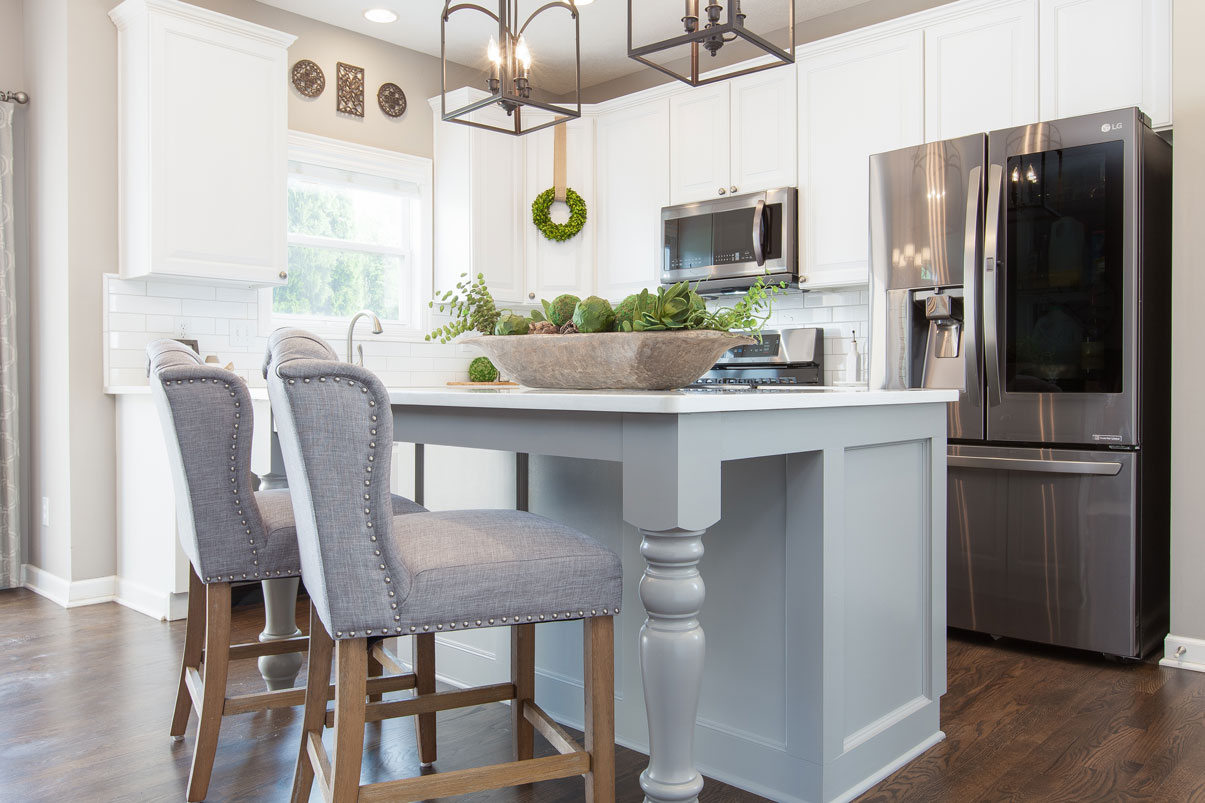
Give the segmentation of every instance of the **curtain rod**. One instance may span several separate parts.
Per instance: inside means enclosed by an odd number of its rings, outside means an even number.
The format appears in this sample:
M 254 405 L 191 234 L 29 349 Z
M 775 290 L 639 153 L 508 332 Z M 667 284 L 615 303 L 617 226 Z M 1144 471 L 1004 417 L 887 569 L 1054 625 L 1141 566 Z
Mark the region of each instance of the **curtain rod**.
M 8 91 L 0 90 L 0 101 L 12 101 L 23 105 L 28 103 L 29 99 L 28 94 L 22 91 Z

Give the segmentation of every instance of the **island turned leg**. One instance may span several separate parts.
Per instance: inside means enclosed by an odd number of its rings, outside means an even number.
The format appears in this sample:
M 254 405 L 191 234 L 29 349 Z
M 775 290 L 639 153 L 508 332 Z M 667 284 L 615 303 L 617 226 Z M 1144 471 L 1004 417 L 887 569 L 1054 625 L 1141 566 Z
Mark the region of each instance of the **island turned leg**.
M 302 635 L 301 631 L 296 627 L 296 602 L 300 578 L 292 577 L 261 581 L 265 603 L 265 629 L 259 636 L 260 643 L 286 639 Z M 258 657 L 258 667 L 268 690 L 288 689 L 294 686 L 303 660 L 301 652 L 284 653 Z
M 704 780 L 693 764 L 693 737 L 704 666 L 705 638 L 698 619 L 705 595 L 705 586 L 697 566 L 703 554 L 702 530 L 640 531 L 646 567 L 638 592 L 648 615 L 640 633 L 639 649 L 650 741 L 649 765 L 640 775 L 640 784 L 649 803 L 678 803 L 696 801 Z

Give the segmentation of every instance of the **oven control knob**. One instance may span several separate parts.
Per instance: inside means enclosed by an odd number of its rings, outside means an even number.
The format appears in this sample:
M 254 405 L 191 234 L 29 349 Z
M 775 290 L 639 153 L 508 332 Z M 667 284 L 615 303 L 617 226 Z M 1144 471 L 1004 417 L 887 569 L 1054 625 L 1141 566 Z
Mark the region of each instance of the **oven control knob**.
M 718 194 L 722 196 L 726 194 L 726 192 L 725 188 L 721 187 L 718 190 Z

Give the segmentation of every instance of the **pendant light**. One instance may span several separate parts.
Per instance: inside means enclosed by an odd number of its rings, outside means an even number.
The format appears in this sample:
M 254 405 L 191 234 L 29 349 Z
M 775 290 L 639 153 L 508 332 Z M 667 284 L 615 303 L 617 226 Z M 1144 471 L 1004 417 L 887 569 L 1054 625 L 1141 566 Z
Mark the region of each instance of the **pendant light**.
M 498 0 L 497 13 L 475 3 L 446 0 L 441 21 L 442 120 L 515 135 L 530 133 L 581 116 L 580 25 L 576 0 L 554 0 L 541 5 L 520 23 L 519 0 Z M 533 48 L 528 41 L 529 26 L 544 14 L 565 14 L 559 30 L 567 39 L 568 25 L 572 24 L 573 40 L 572 58 L 574 101 L 567 106 L 554 86 L 548 86 L 549 79 L 564 80 L 569 60 L 563 46 L 561 63 L 546 62 L 541 68 L 535 61 Z M 468 51 L 458 50 L 457 62 L 470 69 L 478 68 L 479 84 L 449 91 L 449 24 L 454 15 L 471 16 L 476 27 L 469 30 L 483 41 L 467 42 Z M 486 41 L 481 28 L 481 14 L 488 19 L 491 32 Z M 553 40 L 542 44 L 553 49 Z
M 794 63 L 795 31 L 794 0 L 639 0 L 628 0 L 628 57 L 695 87 L 771 68 Z

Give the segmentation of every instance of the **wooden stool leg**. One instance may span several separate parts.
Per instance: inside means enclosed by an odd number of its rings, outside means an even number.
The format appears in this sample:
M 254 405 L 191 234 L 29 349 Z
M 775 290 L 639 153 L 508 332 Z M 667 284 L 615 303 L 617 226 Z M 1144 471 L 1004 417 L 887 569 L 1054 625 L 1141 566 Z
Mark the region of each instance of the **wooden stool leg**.
M 435 667 L 435 639 L 433 633 L 415 635 L 413 639 L 413 669 L 416 676 L 416 695 L 434 694 L 436 690 Z M 436 736 L 436 713 L 415 715 L 416 739 L 418 746 L 420 764 L 427 765 L 434 763 L 437 757 Z
M 531 624 L 511 626 L 511 680 L 516 690 L 516 696 L 511 705 L 511 712 L 513 743 L 513 759 L 518 761 L 532 758 L 534 746 L 532 725 L 523 715 L 523 706 L 525 701 L 534 701 L 535 625 Z
M 333 803 L 354 803 L 358 800 L 365 725 L 367 662 L 367 639 L 342 639 L 335 644 L 336 665 L 335 730 L 335 752 L 331 786 Z
M 584 620 L 585 734 L 585 749 L 591 754 L 591 771 L 586 774 L 586 803 L 613 803 L 615 799 L 614 700 L 613 617 L 594 617 Z
M 333 642 L 311 602 L 307 682 L 300 744 L 291 797 L 292 803 L 305 803 L 309 800 L 314 776 L 314 769 L 309 758 L 307 746 L 310 733 L 317 733 L 320 739 L 324 725 L 329 687 Z
M 185 640 L 180 672 L 179 683 L 170 733 L 172 737 L 178 740 L 183 738 L 189 718 L 194 706 L 186 681 L 188 669 L 199 669 L 203 652 L 205 633 L 205 618 L 206 596 L 205 587 L 196 573 L 196 569 L 190 566 L 189 592 Z
M 203 801 L 206 795 L 214 761 L 225 701 L 229 659 L 231 604 L 229 583 L 215 583 L 206 585 L 206 615 L 203 690 L 196 739 L 187 795 L 187 801 Z
M 379 677 L 385 673 L 382 665 L 372 654 L 370 649 L 367 658 L 367 677 Z M 382 694 L 373 694 L 366 697 L 368 702 L 378 702 L 382 700 Z

